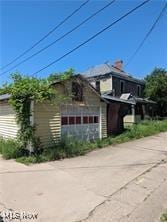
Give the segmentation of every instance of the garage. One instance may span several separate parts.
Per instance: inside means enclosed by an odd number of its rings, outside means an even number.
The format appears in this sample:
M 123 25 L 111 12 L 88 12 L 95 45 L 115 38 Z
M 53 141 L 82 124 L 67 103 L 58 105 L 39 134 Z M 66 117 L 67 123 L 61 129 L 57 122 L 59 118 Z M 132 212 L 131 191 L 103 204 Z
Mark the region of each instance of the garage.
M 64 105 L 62 106 L 61 107 L 61 136 L 64 137 L 74 137 L 81 140 L 85 140 L 87 141 L 94 140 L 98 138 L 100 138 L 100 107 L 98 106 L 88 106 L 68 105 Z

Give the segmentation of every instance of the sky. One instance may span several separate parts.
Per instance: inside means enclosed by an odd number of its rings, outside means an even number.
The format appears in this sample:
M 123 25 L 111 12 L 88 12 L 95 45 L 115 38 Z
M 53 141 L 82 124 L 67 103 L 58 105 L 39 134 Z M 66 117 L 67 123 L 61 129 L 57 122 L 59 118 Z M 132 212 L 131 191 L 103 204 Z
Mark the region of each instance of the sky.
M 74 69 L 76 73 L 81 73 L 94 66 L 102 63 L 109 62 L 113 64 L 115 60 L 120 59 L 126 64 L 132 54 L 136 49 L 160 13 L 165 4 L 166 0 L 151 0 L 151 1 L 118 23 L 102 34 L 70 55 L 37 74 L 37 77 L 45 77 L 52 73 L 57 73 L 62 72 L 70 68 Z M 0 1 L 0 68 L 8 63 L 30 47 L 52 29 L 73 11 L 83 3 L 83 1 L 74 1 L 68 0 L 64 1 L 50 0 L 38 0 L 34 1 L 24 0 L 17 1 L 11 0 Z M 10 80 L 10 74 L 17 71 L 23 74 L 30 75 L 63 55 L 99 31 L 142 2 L 134 0 L 116 0 L 116 2 L 74 32 L 45 51 L 9 72 L 2 76 L 0 70 L 0 84 Z M 125 66 L 124 70 L 133 76 L 139 78 L 143 78 L 148 74 L 156 67 L 167 68 L 167 9 L 163 16 L 141 49 L 128 66 Z M 9 68 L 31 55 L 56 39 L 71 29 L 99 9 L 105 5 L 110 1 L 99 1 L 91 0 L 81 10 L 25 56 L 7 68 Z

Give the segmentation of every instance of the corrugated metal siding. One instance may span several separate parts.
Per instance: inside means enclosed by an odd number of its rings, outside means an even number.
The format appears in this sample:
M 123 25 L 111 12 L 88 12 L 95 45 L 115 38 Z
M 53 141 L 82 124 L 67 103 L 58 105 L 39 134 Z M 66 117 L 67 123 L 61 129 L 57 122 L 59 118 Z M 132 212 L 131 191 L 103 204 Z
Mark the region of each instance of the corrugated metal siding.
M 102 114 L 101 112 L 102 116 L 101 118 L 102 130 L 102 138 L 106 138 L 107 136 L 107 104 L 106 103 L 102 103 L 101 108 L 102 106 Z
M 46 103 L 39 104 L 41 103 L 35 104 L 34 109 L 34 119 L 36 127 L 36 136 L 40 138 L 41 144 L 45 147 L 50 146 L 54 143 L 60 140 L 61 134 L 61 116 L 57 106 L 52 104 L 48 102 L 44 102 Z
M 0 102 L 0 136 L 6 138 L 16 138 L 19 127 L 16 122 L 16 116 L 13 109 L 12 108 L 8 103 L 7 101 L 3 101 L 5 102 Z

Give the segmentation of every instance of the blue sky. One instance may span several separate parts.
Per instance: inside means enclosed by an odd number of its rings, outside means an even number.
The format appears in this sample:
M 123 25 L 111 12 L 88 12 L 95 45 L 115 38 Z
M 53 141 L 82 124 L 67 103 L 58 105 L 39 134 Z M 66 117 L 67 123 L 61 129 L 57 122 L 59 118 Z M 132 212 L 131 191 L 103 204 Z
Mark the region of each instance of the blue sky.
M 73 68 L 78 72 L 82 72 L 95 65 L 108 61 L 112 63 L 117 59 L 121 59 L 126 63 L 153 23 L 165 4 L 165 0 L 153 0 L 147 4 L 86 45 L 64 59 L 38 74 L 40 78 L 54 72 L 63 72 L 69 68 Z M 4 66 L 42 37 L 81 4 L 81 1 L 58 1 L 54 0 L 36 1 L 6 1 L 0 1 L 1 11 L 1 21 L 0 25 L 1 29 L 0 46 L 0 67 Z M 123 14 L 143 1 L 127 0 L 117 0 L 115 3 L 76 31 L 47 50 L 3 76 L 0 75 L 0 84 L 6 81 L 10 81 L 9 77 L 12 72 L 18 71 L 22 73 L 31 75 L 33 73 L 62 55 L 108 25 Z M 124 70 L 138 78 L 142 78 L 153 70 L 155 66 L 167 68 L 167 12 L 166 12 L 142 48 L 132 62 Z M 50 43 L 69 30 L 91 14 L 105 5 L 108 1 L 96 1 L 92 0 L 86 5 L 75 15 L 62 26 L 30 52 L 21 59 L 23 59 Z

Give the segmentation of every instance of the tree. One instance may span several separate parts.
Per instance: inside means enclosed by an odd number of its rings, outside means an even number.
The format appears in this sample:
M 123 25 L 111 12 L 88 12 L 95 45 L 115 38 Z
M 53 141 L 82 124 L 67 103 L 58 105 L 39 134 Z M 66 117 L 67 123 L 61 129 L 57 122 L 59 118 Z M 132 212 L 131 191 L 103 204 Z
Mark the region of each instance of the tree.
M 71 68 L 66 71 L 62 73 L 54 73 L 50 74 L 48 78 L 46 79 L 51 83 L 57 80 L 64 81 L 70 78 L 74 75 L 74 69 Z
M 156 108 L 157 114 L 162 117 L 167 116 L 167 70 L 166 70 L 162 68 L 155 68 L 150 75 L 147 75 L 145 79 L 146 83 L 145 90 L 145 95 L 150 99 L 156 102 L 157 103 Z

